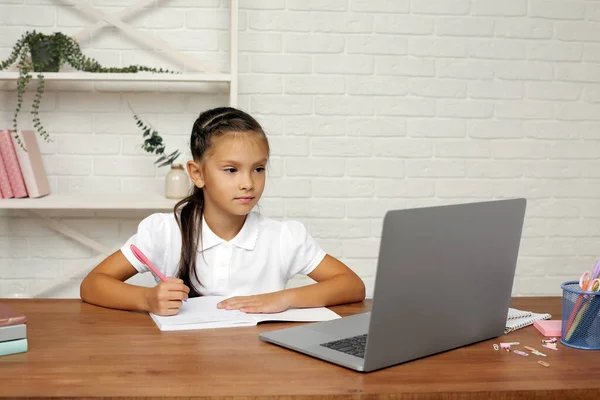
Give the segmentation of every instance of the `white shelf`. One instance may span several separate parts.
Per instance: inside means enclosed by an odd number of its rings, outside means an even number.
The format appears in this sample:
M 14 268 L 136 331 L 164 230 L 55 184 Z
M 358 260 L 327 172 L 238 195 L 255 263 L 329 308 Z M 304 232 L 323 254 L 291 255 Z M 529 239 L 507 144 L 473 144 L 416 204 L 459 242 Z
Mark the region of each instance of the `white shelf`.
M 102 73 L 80 72 L 64 72 L 50 73 L 43 73 L 45 80 L 50 81 L 98 81 L 151 82 L 231 82 L 231 74 L 198 73 L 184 73 L 180 74 L 162 73 L 143 72 L 131 73 Z M 19 75 L 18 72 L 12 72 L 0 71 L 0 80 L 17 80 Z M 31 72 L 32 79 L 37 79 L 37 72 Z
M 57 210 L 63 210 L 67 209 L 76 210 L 172 210 L 178 200 L 167 199 L 164 195 L 153 193 L 141 193 L 137 194 L 125 193 L 116 193 L 114 194 L 51 194 L 47 196 L 39 198 L 5 199 L 0 199 L 0 209 Z

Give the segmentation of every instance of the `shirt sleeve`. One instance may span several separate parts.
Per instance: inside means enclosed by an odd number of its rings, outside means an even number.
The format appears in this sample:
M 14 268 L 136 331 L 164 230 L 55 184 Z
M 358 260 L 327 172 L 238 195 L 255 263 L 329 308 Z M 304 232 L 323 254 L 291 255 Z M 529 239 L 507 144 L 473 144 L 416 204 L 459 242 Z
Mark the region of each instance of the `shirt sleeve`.
M 137 232 L 127 240 L 125 244 L 119 249 L 139 273 L 149 272 L 149 268 L 138 260 L 130 249 L 130 245 L 133 244 L 144 253 L 149 260 L 165 275 L 167 275 L 166 266 L 164 260 L 167 243 L 166 242 L 170 236 L 168 229 L 168 225 L 166 221 L 165 214 L 157 213 L 147 217 L 139 223 Z M 159 278 L 155 276 L 155 281 L 160 282 Z
M 308 275 L 316 268 L 326 255 L 326 253 L 308 233 L 305 227 L 302 223 L 295 221 L 287 221 L 282 223 L 281 241 L 282 251 L 287 278 L 289 279 L 298 274 Z

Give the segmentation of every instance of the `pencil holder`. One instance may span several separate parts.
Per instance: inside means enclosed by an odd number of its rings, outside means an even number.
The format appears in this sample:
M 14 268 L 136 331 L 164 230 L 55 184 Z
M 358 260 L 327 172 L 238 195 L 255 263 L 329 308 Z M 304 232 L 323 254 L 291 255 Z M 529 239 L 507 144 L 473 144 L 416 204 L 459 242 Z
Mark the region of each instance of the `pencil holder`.
M 563 291 L 562 302 L 562 325 L 560 342 L 568 346 L 581 349 L 594 350 L 600 350 L 600 292 L 590 292 L 581 290 L 578 281 L 570 281 L 562 284 L 561 287 Z

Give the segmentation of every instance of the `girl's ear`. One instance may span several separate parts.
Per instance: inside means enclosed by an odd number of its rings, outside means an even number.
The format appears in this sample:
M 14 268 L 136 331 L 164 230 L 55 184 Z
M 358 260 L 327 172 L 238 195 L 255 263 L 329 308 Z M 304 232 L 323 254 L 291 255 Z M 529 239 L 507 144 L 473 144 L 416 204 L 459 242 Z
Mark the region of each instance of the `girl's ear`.
M 204 182 L 202 170 L 201 165 L 197 162 L 191 160 L 186 162 L 186 166 L 187 172 L 195 186 L 199 188 L 203 188 Z

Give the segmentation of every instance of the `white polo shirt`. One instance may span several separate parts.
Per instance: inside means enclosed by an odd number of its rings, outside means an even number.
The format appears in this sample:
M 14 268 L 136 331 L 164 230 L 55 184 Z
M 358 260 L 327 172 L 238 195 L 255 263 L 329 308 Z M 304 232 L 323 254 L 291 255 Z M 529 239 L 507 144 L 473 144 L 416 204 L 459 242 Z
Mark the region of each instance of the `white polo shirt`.
M 202 295 L 241 296 L 259 294 L 282 290 L 290 278 L 297 274 L 307 275 L 313 271 L 327 254 L 307 232 L 303 224 L 296 221 L 277 221 L 256 213 L 250 213 L 239 233 L 231 241 L 225 241 L 212 232 L 203 218 L 202 225 L 202 240 L 198 247 L 196 266 L 199 282 L 195 280 L 194 285 Z M 139 224 L 137 233 L 130 237 L 120 250 L 134 267 L 141 273 L 149 271 L 131 252 L 130 245 L 135 244 L 166 277 L 175 276 L 180 259 L 181 243 L 181 234 L 173 213 L 156 213 L 147 217 Z M 159 278 L 155 277 L 156 282 L 160 282 Z

